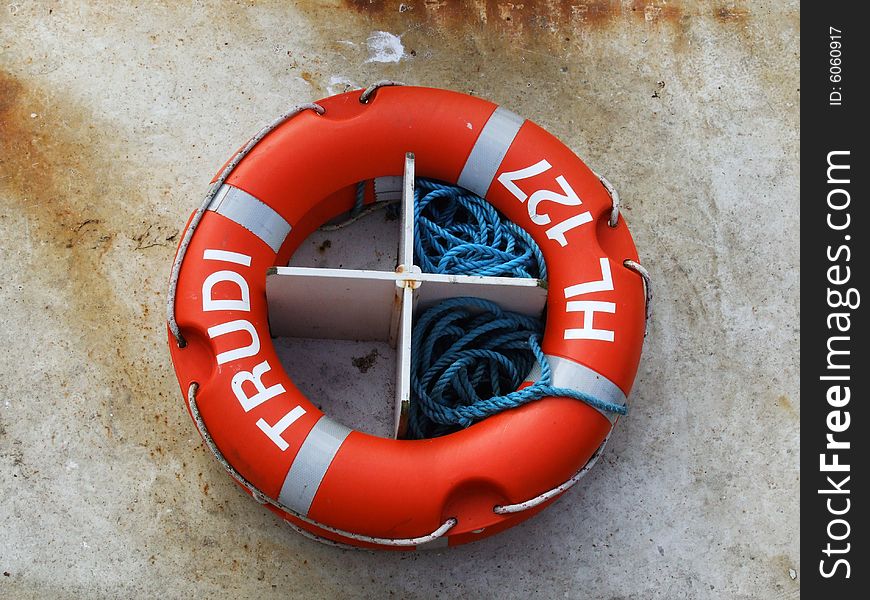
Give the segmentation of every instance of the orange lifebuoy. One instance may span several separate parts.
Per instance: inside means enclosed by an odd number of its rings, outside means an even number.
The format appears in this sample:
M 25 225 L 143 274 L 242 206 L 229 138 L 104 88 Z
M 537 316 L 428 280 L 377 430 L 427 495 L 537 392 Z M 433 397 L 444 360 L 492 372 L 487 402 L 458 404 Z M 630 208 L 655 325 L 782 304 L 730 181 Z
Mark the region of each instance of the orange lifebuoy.
M 335 96 L 297 109 L 262 130 L 218 173 L 202 206 L 190 218 L 173 267 L 169 305 L 169 345 L 177 376 L 196 424 L 211 449 L 242 487 L 294 526 L 332 542 L 378 548 L 465 543 L 503 530 L 537 513 L 576 480 L 610 433 L 613 419 L 580 401 L 563 398 L 546 398 L 494 416 L 448 436 L 423 440 L 394 440 L 370 436 L 332 421 L 299 391 L 281 367 L 270 337 L 265 290 L 267 268 L 286 264 L 293 251 L 318 226 L 352 207 L 357 182 L 402 173 L 405 152 L 414 152 L 418 176 L 455 183 L 482 196 L 534 238 L 544 254 L 549 274 L 546 331 L 542 343 L 556 386 L 575 388 L 602 399 L 624 403 L 636 375 L 645 329 L 645 281 L 631 269 L 638 257 L 626 224 L 615 216 L 611 195 L 601 180 L 558 140 L 537 125 L 487 101 L 454 92 L 416 87 L 382 87 Z

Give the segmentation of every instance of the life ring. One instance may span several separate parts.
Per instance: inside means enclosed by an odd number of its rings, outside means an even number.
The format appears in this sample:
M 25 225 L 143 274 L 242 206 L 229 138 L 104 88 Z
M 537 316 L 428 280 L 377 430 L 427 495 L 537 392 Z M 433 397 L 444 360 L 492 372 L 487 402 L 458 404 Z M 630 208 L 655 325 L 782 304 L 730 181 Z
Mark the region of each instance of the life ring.
M 448 436 L 423 440 L 387 440 L 347 428 L 324 415 L 295 386 L 281 366 L 270 338 L 265 291 L 266 269 L 286 264 L 293 251 L 320 225 L 352 208 L 357 182 L 402 173 L 405 152 L 414 152 L 418 176 L 455 183 L 484 197 L 506 216 L 529 232 L 542 249 L 549 272 L 547 322 L 542 343 L 556 386 L 576 388 L 603 400 L 625 403 L 638 367 L 645 330 L 646 283 L 631 236 L 602 180 L 565 146 L 539 126 L 485 100 L 446 90 L 378 85 L 363 91 L 349 92 L 295 108 L 260 131 L 218 172 L 201 207 L 189 219 L 171 272 L 169 305 L 169 351 L 193 420 L 211 450 L 241 486 L 297 529 L 333 543 L 376 548 L 406 548 L 461 544 L 491 535 L 533 516 L 574 483 L 596 459 L 616 420 L 578 400 L 546 398 L 489 418 Z

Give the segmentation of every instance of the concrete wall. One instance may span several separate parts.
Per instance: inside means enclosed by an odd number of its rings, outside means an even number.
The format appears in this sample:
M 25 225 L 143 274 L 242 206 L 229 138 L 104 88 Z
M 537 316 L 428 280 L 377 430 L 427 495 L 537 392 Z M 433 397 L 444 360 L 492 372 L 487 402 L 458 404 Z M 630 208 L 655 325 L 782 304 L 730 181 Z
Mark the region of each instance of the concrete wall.
M 782 598 L 799 596 L 798 460 L 799 271 L 798 224 L 799 9 L 797 1 L 775 2 L 440 1 L 404 2 L 187 3 L 11 2 L 0 6 L 0 366 L 0 597 L 355 597 Z M 453 89 L 489 98 L 545 126 L 618 186 L 638 248 L 656 283 L 653 320 L 628 419 L 623 419 L 598 467 L 580 485 L 537 518 L 504 534 L 459 549 L 427 554 L 373 554 L 332 549 L 299 537 L 240 491 L 207 452 L 184 409 L 166 349 L 164 304 L 167 276 L 181 226 L 225 158 L 262 124 L 289 106 L 384 78 Z

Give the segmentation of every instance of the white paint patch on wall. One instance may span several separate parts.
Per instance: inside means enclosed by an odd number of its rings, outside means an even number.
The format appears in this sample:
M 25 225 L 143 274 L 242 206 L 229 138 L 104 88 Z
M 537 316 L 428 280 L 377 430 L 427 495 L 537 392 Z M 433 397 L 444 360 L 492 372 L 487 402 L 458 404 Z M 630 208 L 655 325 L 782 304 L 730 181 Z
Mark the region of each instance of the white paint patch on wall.
M 375 31 L 369 35 L 366 42 L 369 52 L 369 58 L 364 62 L 395 63 L 400 62 L 405 56 L 404 48 L 400 36 L 384 31 Z

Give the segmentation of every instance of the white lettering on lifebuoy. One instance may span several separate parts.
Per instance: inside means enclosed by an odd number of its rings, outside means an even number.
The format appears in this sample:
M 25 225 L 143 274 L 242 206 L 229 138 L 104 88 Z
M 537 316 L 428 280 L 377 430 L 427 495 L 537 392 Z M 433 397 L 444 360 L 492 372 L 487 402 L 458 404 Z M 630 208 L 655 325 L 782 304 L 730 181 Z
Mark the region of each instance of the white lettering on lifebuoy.
M 208 260 L 228 262 L 245 266 L 251 266 L 251 257 L 247 255 L 230 251 L 211 249 L 205 249 L 203 255 L 203 259 Z
M 595 313 L 600 312 L 613 314 L 617 311 L 615 303 L 605 301 L 571 300 L 566 303 L 566 312 L 583 312 L 583 327 L 566 329 L 564 333 L 564 339 L 587 339 L 613 342 L 615 335 L 613 331 L 604 329 L 594 329 L 593 322 Z M 568 299 L 595 292 L 610 291 L 614 290 L 612 275 L 608 259 L 604 257 L 599 260 L 602 275 L 601 279 L 569 286 L 564 289 L 565 298 Z
M 216 325 L 207 329 L 208 334 L 211 339 L 230 333 L 238 331 L 243 331 L 248 333 L 251 338 L 251 342 L 246 346 L 225 351 L 218 354 L 216 358 L 218 365 L 256 355 L 260 349 L 260 343 L 258 334 L 255 328 L 249 321 L 240 319 Z
M 250 312 L 250 295 L 249 286 L 243 276 L 234 271 L 223 270 L 212 273 L 208 276 L 203 283 L 202 287 L 203 311 L 230 310 L 234 310 Z M 214 286 L 222 282 L 231 282 L 238 286 L 240 293 L 240 299 L 214 299 L 212 294 Z
M 262 376 L 271 370 L 271 368 L 267 361 L 263 361 L 254 367 L 253 372 L 245 371 L 241 371 L 235 374 L 232 379 L 231 386 L 236 397 L 245 411 L 248 412 L 268 400 L 286 391 L 282 384 L 278 383 L 268 387 L 265 386 L 262 381 Z M 252 383 L 257 392 L 249 397 L 244 390 L 244 384 L 249 382 Z
M 221 270 L 208 275 L 202 285 L 202 308 L 203 312 L 218 311 L 235 311 L 250 312 L 250 288 L 245 277 L 235 271 Z M 280 382 L 267 387 L 262 380 L 263 375 L 272 370 L 267 360 L 262 360 L 250 371 L 241 370 L 234 374 L 231 381 L 231 387 L 234 395 L 246 413 L 260 406 L 267 401 L 287 392 Z M 250 321 L 243 319 L 236 319 L 209 327 L 207 331 L 210 339 L 230 333 L 243 331 L 249 334 L 251 341 L 247 346 L 237 347 L 217 354 L 216 359 L 218 365 L 255 356 L 260 352 L 260 340 L 256 329 Z M 282 452 L 288 449 L 289 445 L 281 435 L 307 411 L 297 404 L 273 426 L 261 417 L 255 424 Z M 252 260 L 251 256 L 226 250 L 206 249 L 203 253 L 203 259 L 250 267 Z M 239 299 L 215 299 L 212 293 L 214 286 L 222 282 L 230 282 L 239 287 Z M 254 387 L 254 393 L 249 396 L 245 389 L 247 383 Z
M 548 201 L 567 206 L 582 206 L 582 201 L 567 181 L 563 175 L 556 175 L 555 180 L 563 192 L 560 193 L 545 189 L 535 191 L 529 196 L 514 182 L 542 174 L 552 167 L 546 159 L 532 165 L 515 171 L 505 172 L 498 176 L 498 181 L 522 203 L 528 199 L 527 209 L 532 222 L 538 225 L 549 225 L 552 219 L 548 214 L 537 211 L 541 202 Z M 589 212 L 584 211 L 548 228 L 546 232 L 548 238 L 556 241 L 563 247 L 567 246 L 568 242 L 565 234 L 569 231 L 593 220 Z
M 296 406 L 283 417 L 274 425 L 269 425 L 265 420 L 261 418 L 257 421 L 257 425 L 269 438 L 274 443 L 278 446 L 281 451 L 285 451 L 290 445 L 283 439 L 282 434 L 297 420 L 307 412 L 300 406 Z

